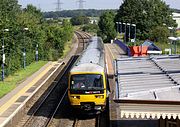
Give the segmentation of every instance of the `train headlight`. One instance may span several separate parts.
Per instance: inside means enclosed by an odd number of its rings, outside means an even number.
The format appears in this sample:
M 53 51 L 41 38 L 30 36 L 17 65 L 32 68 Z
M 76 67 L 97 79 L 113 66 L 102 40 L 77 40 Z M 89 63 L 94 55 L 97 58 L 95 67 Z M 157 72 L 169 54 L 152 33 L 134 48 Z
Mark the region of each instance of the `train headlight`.
M 95 106 L 94 109 L 97 110 L 101 110 L 102 109 L 101 106 Z
M 103 99 L 104 97 L 104 95 L 95 95 L 96 98 Z
M 77 99 L 75 98 L 80 99 L 80 96 L 70 96 L 75 99 Z

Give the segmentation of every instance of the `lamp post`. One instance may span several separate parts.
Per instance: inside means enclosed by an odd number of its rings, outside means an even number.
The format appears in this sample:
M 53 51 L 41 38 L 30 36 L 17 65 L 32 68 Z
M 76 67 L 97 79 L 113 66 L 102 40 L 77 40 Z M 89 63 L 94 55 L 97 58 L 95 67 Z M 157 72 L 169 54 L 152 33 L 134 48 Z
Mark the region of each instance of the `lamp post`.
M 127 24 L 129 27 L 129 31 L 128 38 L 128 42 L 130 42 L 130 23 L 127 23 Z
M 119 22 L 120 26 L 120 34 L 122 34 L 122 24 L 123 23 Z
M 120 27 L 119 32 L 120 33 L 122 33 L 122 23 L 120 22 L 118 22 L 120 26 L 118 27 Z
M 118 34 L 118 26 L 119 22 L 116 22 L 117 26 L 117 36 Z
M 24 41 L 23 54 L 23 68 L 27 67 L 26 66 L 26 55 L 25 42 L 25 31 L 28 31 L 28 28 L 24 28 Z
M 180 37 L 177 37 L 177 43 L 179 43 L 180 41 Z M 176 45 L 177 50 L 178 49 L 178 45 Z M 179 52 L 178 53 L 179 55 Z
M 125 44 L 126 42 L 126 23 L 122 23 L 125 25 L 125 30 L 124 39 Z
M 174 43 L 174 54 L 176 54 L 176 41 L 179 39 L 175 37 L 168 37 L 168 39 L 169 39 L 171 44 Z M 172 52 L 172 44 L 171 46 L 171 52 Z M 171 54 L 171 53 L 170 53 L 170 54 Z
M 117 33 L 118 31 L 118 22 L 116 22 L 117 26 Z
M 170 44 L 171 54 L 172 52 L 172 46 L 174 38 L 169 38 L 170 40 Z M 168 27 L 168 28 L 170 32 L 170 36 L 173 37 L 173 30 L 172 32 L 173 28 L 174 27 Z
M 133 27 L 134 25 L 134 44 L 136 41 L 136 24 L 132 24 Z
M 8 32 L 10 30 L 8 29 L 4 29 L 3 32 L 3 37 L 2 50 L 2 81 L 4 81 L 5 75 L 4 70 L 5 58 L 4 45 L 4 40 L 5 42 L 4 36 L 4 32 Z
M 168 27 L 168 28 L 170 31 L 170 35 L 173 36 L 173 31 L 172 33 L 173 27 Z
M 38 44 L 36 44 L 36 62 L 38 62 Z

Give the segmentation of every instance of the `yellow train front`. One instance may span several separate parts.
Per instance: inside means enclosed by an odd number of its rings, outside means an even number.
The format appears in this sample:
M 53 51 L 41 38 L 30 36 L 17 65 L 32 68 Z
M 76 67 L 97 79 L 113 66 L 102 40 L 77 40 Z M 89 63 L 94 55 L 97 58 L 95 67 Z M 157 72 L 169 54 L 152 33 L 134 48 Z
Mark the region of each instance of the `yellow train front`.
M 97 37 L 93 37 L 90 42 L 86 49 L 79 58 L 70 71 L 69 75 L 68 90 L 68 95 L 70 103 L 74 108 L 83 109 L 81 110 L 88 111 L 93 110 L 98 111 L 102 111 L 105 109 L 106 105 L 106 100 L 108 96 L 107 85 L 107 80 L 105 64 L 104 53 L 104 47 L 103 43 L 101 39 Z

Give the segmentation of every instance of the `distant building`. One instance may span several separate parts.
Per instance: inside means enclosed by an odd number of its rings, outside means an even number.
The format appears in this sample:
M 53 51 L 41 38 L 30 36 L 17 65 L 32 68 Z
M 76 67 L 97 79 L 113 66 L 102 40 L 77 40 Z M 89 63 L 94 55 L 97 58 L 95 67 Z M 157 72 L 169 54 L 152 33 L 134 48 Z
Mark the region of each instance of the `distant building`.
M 177 25 L 178 23 L 177 29 L 180 29 L 180 13 L 173 13 L 173 19 L 176 20 Z
M 90 23 L 93 24 L 98 24 L 98 20 L 96 19 L 90 19 Z
M 48 21 L 49 20 L 53 20 L 53 18 L 46 18 L 44 19 Z

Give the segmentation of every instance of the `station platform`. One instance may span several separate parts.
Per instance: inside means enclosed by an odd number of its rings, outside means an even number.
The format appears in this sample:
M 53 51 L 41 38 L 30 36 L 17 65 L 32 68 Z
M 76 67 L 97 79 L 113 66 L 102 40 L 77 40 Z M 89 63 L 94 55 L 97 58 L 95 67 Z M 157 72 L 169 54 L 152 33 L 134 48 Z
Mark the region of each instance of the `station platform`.
M 63 64 L 64 60 L 63 61 L 63 62 L 58 61 L 54 62 L 49 62 L 45 65 L 38 71 L 29 77 L 21 83 L 13 90 L 2 98 L 0 100 L 0 127 L 10 126 L 14 126 L 12 125 L 14 122 L 19 117 L 20 119 L 23 115 L 25 108 L 27 105 L 27 103 L 29 100 L 41 87 L 50 77 L 53 77 L 54 72 Z M 106 59 L 108 76 L 111 78 L 114 76 L 113 60 L 117 58 L 119 54 L 117 49 L 118 48 L 111 44 L 107 44 L 106 46 L 105 44 Z M 76 43 L 74 47 L 71 51 L 66 57 L 66 59 L 68 59 L 73 55 L 71 54 L 75 54 L 77 47 Z M 116 53 L 112 52 L 113 49 Z
M 0 99 L 0 127 L 6 126 L 8 122 L 13 119 L 13 118 L 17 113 L 22 111 L 24 109 L 22 109 L 30 98 L 38 91 L 41 87 L 53 74 L 62 63 L 54 62 L 49 62 L 45 65 L 39 70 L 25 80 L 21 83 L 13 90 L 9 93 Z
M 110 121 L 111 127 L 124 126 L 129 127 L 133 126 L 134 127 L 142 127 L 146 126 L 153 127 L 164 127 L 168 124 L 170 126 L 174 125 L 179 127 L 180 120 L 180 107 L 179 109 L 180 101 L 179 92 L 180 88 L 179 83 L 180 85 L 180 68 L 179 64 L 180 60 L 180 55 L 153 55 L 137 57 L 130 57 L 119 55 L 115 59 L 116 63 L 115 63 L 115 84 L 111 86 L 110 113 Z M 118 50 L 113 50 L 113 48 L 109 48 L 112 53 L 111 58 L 112 57 L 118 54 Z
M 36 72 L 23 81 L 19 84 L 17 84 L 17 87 L 6 95 L 0 99 L 0 127 L 11 126 L 13 126 L 14 121 L 18 121 L 15 119 L 19 118 L 18 119 L 22 117 L 25 109 L 26 109 L 27 104 L 39 89 L 51 78 L 51 79 L 55 79 L 59 73 L 60 72 L 56 72 L 59 71 L 60 66 L 66 64 L 73 55 L 76 54 L 77 46 L 78 48 L 77 38 L 74 38 L 72 43 L 70 52 L 68 53 L 64 59 L 60 59 L 57 61 L 52 62 L 52 61 L 49 62 L 41 68 Z

